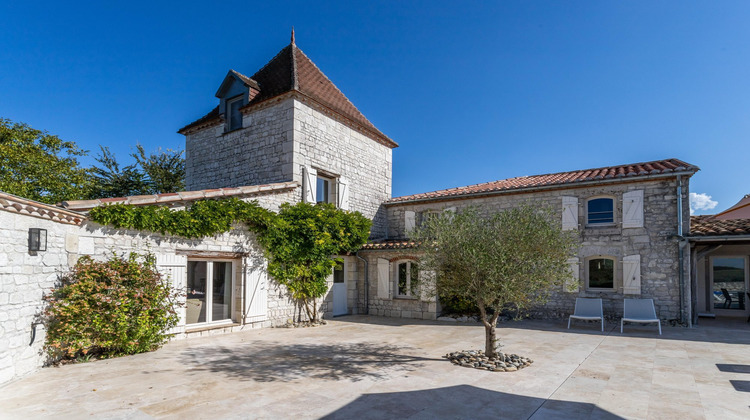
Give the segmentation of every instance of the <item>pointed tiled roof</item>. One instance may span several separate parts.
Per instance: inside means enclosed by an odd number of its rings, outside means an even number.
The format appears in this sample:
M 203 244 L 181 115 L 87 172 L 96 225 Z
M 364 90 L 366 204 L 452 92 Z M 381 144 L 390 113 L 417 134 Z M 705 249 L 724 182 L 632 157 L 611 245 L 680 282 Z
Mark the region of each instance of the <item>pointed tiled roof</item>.
M 259 93 L 252 98 L 246 107 L 251 107 L 264 101 L 288 92 L 298 92 L 353 123 L 372 138 L 392 148 L 399 146 L 374 126 L 300 49 L 293 43 L 284 48 L 262 68 L 249 78 L 240 74 L 244 78 L 255 83 L 259 86 Z M 218 110 L 215 110 L 200 119 L 182 128 L 179 132 L 205 124 L 209 122 L 214 123 L 219 120 Z
M 698 167 L 677 159 L 667 159 L 663 160 L 606 167 L 547 174 L 518 177 L 467 186 L 392 198 L 385 204 L 396 204 L 405 202 L 441 200 L 497 193 L 507 191 L 521 190 L 533 188 L 553 187 L 594 181 L 627 180 L 651 176 L 685 172 L 692 173 L 699 171 Z

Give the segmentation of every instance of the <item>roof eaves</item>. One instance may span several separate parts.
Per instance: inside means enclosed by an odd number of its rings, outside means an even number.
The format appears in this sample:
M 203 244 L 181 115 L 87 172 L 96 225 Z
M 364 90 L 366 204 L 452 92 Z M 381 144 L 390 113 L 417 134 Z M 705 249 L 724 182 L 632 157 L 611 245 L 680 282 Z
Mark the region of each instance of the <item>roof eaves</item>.
M 571 181 L 552 184 L 523 187 L 512 187 L 500 189 L 468 192 L 463 193 L 447 194 L 437 196 L 412 198 L 401 200 L 397 197 L 391 199 L 382 204 L 386 206 L 391 206 L 427 202 L 449 201 L 467 199 L 479 197 L 545 190 L 561 189 L 598 184 L 606 184 L 643 181 L 649 179 L 674 177 L 680 175 L 692 175 L 696 171 L 686 170 L 685 171 L 664 173 L 651 175 L 637 175 L 627 176 L 620 178 L 603 178 L 580 181 Z M 506 180 L 500 180 L 487 183 L 478 184 L 467 186 L 469 187 L 503 181 Z M 438 190 L 438 191 L 419 194 L 414 195 L 430 194 L 448 190 Z M 457 187 L 449 190 L 460 189 L 466 187 Z M 517 177 L 512 179 L 525 178 L 523 177 Z

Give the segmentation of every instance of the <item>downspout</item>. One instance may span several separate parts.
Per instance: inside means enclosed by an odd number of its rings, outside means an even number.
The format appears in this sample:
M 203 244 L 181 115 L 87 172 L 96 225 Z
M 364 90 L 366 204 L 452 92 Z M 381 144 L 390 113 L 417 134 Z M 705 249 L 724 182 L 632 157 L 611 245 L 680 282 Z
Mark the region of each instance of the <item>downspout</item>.
M 683 223 L 682 188 L 682 180 L 681 175 L 677 175 L 677 224 L 678 222 L 677 231 L 677 235 L 679 239 L 678 248 L 678 260 L 679 296 L 679 305 L 680 323 L 684 322 L 683 304 L 684 300 L 683 292 L 684 294 L 684 248 L 688 241 L 683 236 Z
M 364 262 L 364 291 L 365 313 L 367 315 L 369 315 L 369 265 L 368 261 L 360 256 L 358 250 L 355 254 L 355 257 Z

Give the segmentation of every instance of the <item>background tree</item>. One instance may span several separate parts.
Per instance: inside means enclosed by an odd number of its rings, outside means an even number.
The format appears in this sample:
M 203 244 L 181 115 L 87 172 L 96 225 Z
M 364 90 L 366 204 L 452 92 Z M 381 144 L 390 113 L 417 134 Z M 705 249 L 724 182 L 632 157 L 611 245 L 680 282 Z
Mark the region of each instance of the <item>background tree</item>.
M 87 152 L 78 148 L 74 142 L 66 142 L 55 136 L 21 123 L 14 123 L 7 119 L 0 119 L 0 191 L 47 203 L 54 203 L 66 200 L 86 198 L 89 194 L 91 183 L 90 170 L 80 167 L 77 157 L 85 156 Z
M 117 160 L 108 147 L 100 146 L 100 153 L 95 159 L 101 166 L 94 166 L 92 170 L 94 177 L 94 188 L 92 191 L 91 198 L 102 198 L 119 197 L 135 195 L 148 194 L 149 190 L 145 174 L 134 164 L 128 165 L 121 168 Z
M 168 149 L 164 150 L 160 149 L 155 153 L 147 155 L 142 145 L 138 144 L 136 147 L 136 153 L 132 154 L 145 176 L 149 191 L 154 194 L 175 192 L 185 190 L 185 166 L 184 151 Z
M 285 285 L 293 298 L 304 307 L 309 320 L 315 323 L 318 319 L 317 299 L 323 296 L 327 290 L 327 281 L 336 263 L 332 256 L 356 251 L 366 242 L 372 222 L 358 212 L 341 211 L 331 204 L 322 203 L 314 205 L 305 202 L 292 205 L 285 203 L 281 208 L 272 228 L 259 235 L 259 240 L 265 249 L 268 262 L 268 271 L 278 282 Z
M 497 342 L 496 327 L 498 316 L 504 308 L 513 307 L 519 311 L 546 300 L 552 288 L 561 284 L 570 274 L 566 261 L 572 253 L 576 243 L 575 238 L 570 234 L 561 230 L 560 222 L 553 221 L 552 212 L 525 205 L 487 216 L 481 215 L 475 207 L 456 214 L 450 212 L 428 220 L 410 236 L 421 243 L 420 270 L 435 273 L 435 286 L 442 293 L 473 301 L 479 309 L 482 322 L 486 328 L 485 353 L 488 357 L 497 357 Z

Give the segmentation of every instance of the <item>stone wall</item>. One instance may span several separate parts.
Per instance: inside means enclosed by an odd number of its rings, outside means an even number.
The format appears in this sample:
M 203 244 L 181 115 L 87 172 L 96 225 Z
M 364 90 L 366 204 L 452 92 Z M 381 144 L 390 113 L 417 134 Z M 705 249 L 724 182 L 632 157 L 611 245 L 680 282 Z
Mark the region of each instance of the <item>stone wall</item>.
M 286 100 L 255 110 L 243 116 L 243 129 L 225 133 L 225 124 L 209 127 L 186 136 L 185 156 L 186 160 L 186 190 L 194 190 L 267 184 L 292 180 L 293 99 Z
M 39 320 L 43 305 L 42 296 L 54 287 L 60 272 L 67 270 L 69 259 L 66 250 L 66 238 L 70 233 L 78 230 L 78 226 L 65 224 L 21 214 L 4 211 L 0 211 L 0 290 L 0 384 L 20 377 L 34 371 L 42 365 L 45 359 L 41 352 L 45 337 L 44 329 L 41 325 L 35 326 L 31 325 Z M 47 230 L 47 251 L 33 252 L 28 251 L 28 232 L 30 228 L 41 228 Z M 35 328 L 36 335 L 32 344 L 32 332 Z
M 425 211 L 442 211 L 449 208 L 461 209 L 472 206 L 484 213 L 496 212 L 525 203 L 548 207 L 553 210 L 557 220 L 562 220 L 562 196 L 578 197 L 578 231 L 581 246 L 578 252 L 581 289 L 579 293 L 567 293 L 560 290 L 554 292 L 548 304 L 533 311 L 533 316 L 555 318 L 572 313 L 576 297 L 603 297 L 605 313 L 610 317 L 619 319 L 622 315 L 623 299 L 636 296 L 623 294 L 622 257 L 640 254 L 641 298 L 654 298 L 658 315 L 663 319 L 679 319 L 680 288 L 678 272 L 678 240 L 674 237 L 677 233 L 677 184 L 675 178 L 662 178 L 638 182 L 625 182 L 582 187 L 499 195 L 476 198 L 418 204 L 396 204 L 388 207 L 389 231 L 394 238 L 404 238 L 404 217 L 406 209 L 419 214 Z M 584 265 L 587 258 L 598 255 L 610 256 L 616 258 L 615 291 L 586 291 Z M 585 200 L 597 196 L 615 197 L 615 225 L 606 227 L 586 226 Z M 622 203 L 623 193 L 634 190 L 644 190 L 644 228 L 622 228 Z M 689 230 L 688 184 L 686 179 L 683 184 L 683 212 L 685 235 Z M 685 251 L 685 281 L 689 264 L 689 252 Z M 686 296 L 682 302 L 690 302 Z
M 423 297 L 406 298 L 400 297 L 393 297 L 389 299 L 379 298 L 378 293 L 378 259 L 383 259 L 395 262 L 406 259 L 415 258 L 419 255 L 408 251 L 360 251 L 361 256 L 367 259 L 369 271 L 369 314 L 388 317 L 419 319 L 435 319 L 438 312 L 437 298 L 428 294 Z M 392 266 L 389 272 L 389 281 L 392 293 L 395 288 L 395 280 L 392 275 Z M 360 299 L 364 300 L 364 295 L 360 292 Z M 359 282 L 364 290 L 363 281 Z M 364 263 L 359 265 L 364 269 Z
M 360 212 L 367 217 L 373 219 L 372 238 L 384 237 L 386 228 L 385 211 L 382 207 L 382 203 L 391 197 L 392 177 L 392 149 L 383 145 L 325 114 L 323 110 L 311 103 L 305 103 L 294 99 L 294 180 L 302 182 L 302 167 L 308 165 L 336 176 L 346 177 L 350 183 L 349 209 Z
M 0 210 L 0 235 L 2 239 L 0 249 L 0 384 L 18 378 L 33 371 L 46 361 L 41 349 L 45 339 L 44 326 L 37 325 L 35 341 L 31 344 L 32 323 L 37 322 L 43 308 L 42 297 L 57 285 L 59 275 L 69 270 L 81 256 L 87 255 L 99 260 L 109 259 L 115 252 L 120 255 L 132 252 L 154 254 L 158 261 L 168 261 L 178 255 L 197 258 L 210 258 L 211 253 L 223 253 L 215 259 L 229 259 L 235 262 L 234 297 L 232 319 L 234 323 L 228 331 L 283 325 L 296 319 L 300 313 L 305 315 L 289 297 L 286 288 L 269 277 L 265 271 L 266 261 L 253 233 L 238 225 L 232 231 L 207 238 L 191 240 L 152 233 L 110 228 L 86 220 L 79 226 Z M 267 293 L 267 311 L 264 319 L 247 317 L 242 319 L 243 307 L 247 307 L 252 292 L 248 285 L 259 280 Z M 28 230 L 33 227 L 47 229 L 47 250 L 30 254 L 27 243 Z M 299 193 L 295 190 L 254 198 L 265 208 L 277 211 L 280 204 L 294 199 Z M 181 308 L 183 322 L 173 331 L 178 339 L 186 336 L 185 311 Z M 329 312 L 328 302 L 324 299 L 319 302 L 321 314 Z M 180 290 L 184 290 L 185 285 L 174 284 Z M 205 331 L 206 335 L 220 330 Z

